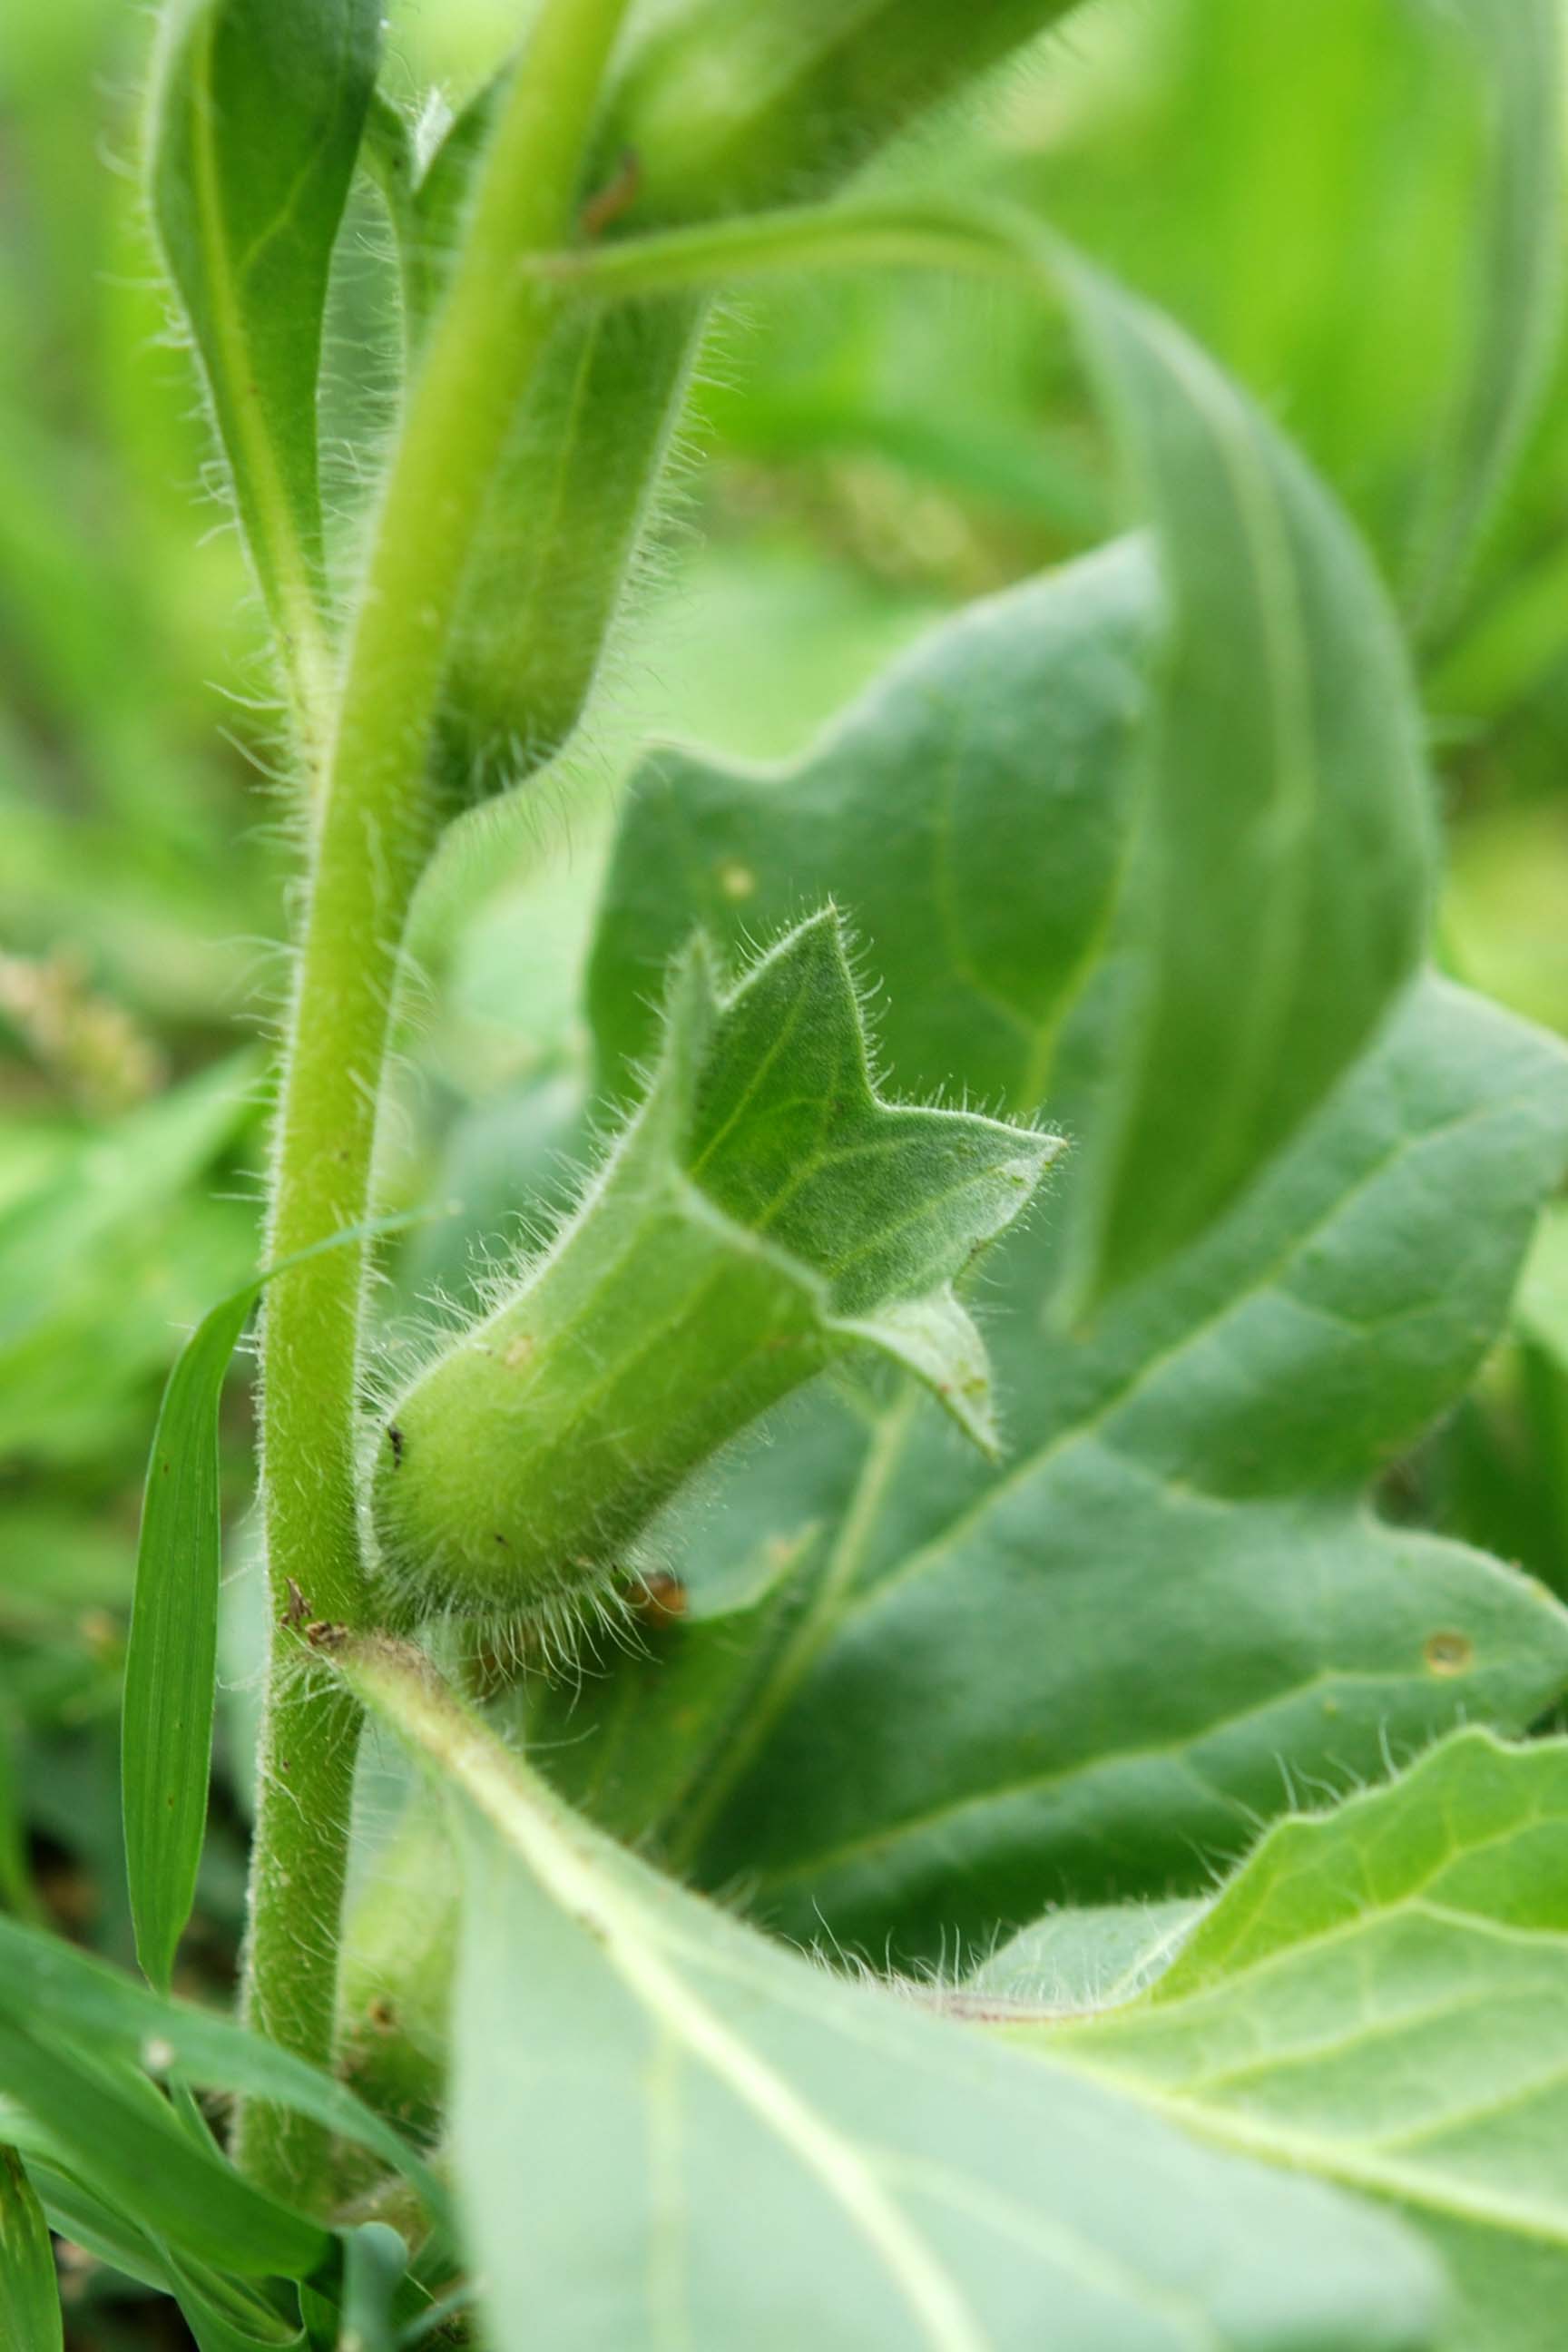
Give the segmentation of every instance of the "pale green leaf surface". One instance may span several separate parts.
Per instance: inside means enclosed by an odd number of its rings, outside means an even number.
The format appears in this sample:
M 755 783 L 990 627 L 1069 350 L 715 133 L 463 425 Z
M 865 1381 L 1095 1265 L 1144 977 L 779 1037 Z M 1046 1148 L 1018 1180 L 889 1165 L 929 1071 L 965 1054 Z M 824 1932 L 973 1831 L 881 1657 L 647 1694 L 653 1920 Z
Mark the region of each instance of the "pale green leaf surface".
M 1053 2056 L 1088 2064 L 1219 2143 L 1379 2194 L 1428 2232 L 1458 2280 L 1465 2307 L 1455 2352 L 1545 2352 L 1561 2342 L 1568 2267 L 1568 1746 L 1556 1740 L 1513 1750 L 1472 1731 L 1449 1739 L 1399 1781 L 1321 1816 L 1280 1823 L 1205 1915 L 1167 1971 L 1133 2005 L 1078 2024 L 1028 2030 Z
M 966 1978 L 955 1998 L 966 2011 L 1016 2003 L 1067 2011 L 1098 2009 L 1130 1998 L 1170 1965 L 1207 1907 L 1203 1898 L 1192 1897 L 1149 1904 L 1101 1906 L 1056 1910 L 1012 1937 Z
M 414 1660 L 371 1649 L 348 1661 L 349 1675 L 463 1796 L 470 1868 L 456 2013 L 455 2147 L 463 2211 L 497 2352 L 548 2342 L 563 2352 L 608 2345 L 792 2352 L 804 2342 L 851 2352 L 989 2352 L 1056 2342 L 1079 2352 L 1154 2352 L 1167 2347 L 1363 2352 L 1435 2340 L 1430 2278 L 1356 2207 L 1216 2159 L 1060 2070 L 1029 2078 L 1030 2059 L 887 1992 L 832 1977 L 668 1883 L 575 1819 Z M 529 1953 L 529 1999 L 519 1999 L 518 1952 Z
M 999 1475 L 960 1458 L 912 1398 L 864 1411 L 820 1397 L 712 1483 L 705 1508 L 664 1531 L 662 1554 L 691 1584 L 693 1619 L 660 1638 L 663 1676 L 627 1662 L 534 1718 L 562 1783 L 625 1835 L 656 1832 L 667 1855 L 712 1886 L 735 1884 L 787 1931 L 930 1958 L 1035 1917 L 1046 1906 L 1191 1891 L 1293 1799 L 1289 1769 L 1341 1787 L 1464 1718 L 1523 1728 L 1568 1675 L 1568 1622 L 1540 1589 L 1469 1550 L 1369 1517 L 1363 1488 L 1458 1391 L 1500 1326 L 1536 1210 L 1559 1179 L 1568 1122 L 1562 1049 L 1463 992 L 1425 982 L 1294 1143 L 1203 1241 L 1069 1336 L 1053 1319 L 1073 1194 L 1099 1181 L 1089 1152 L 1072 1153 L 1048 1215 L 994 1255 L 980 1298 L 1011 1451 Z M 1050 1113 L 1071 1135 L 1090 1129 L 1118 1040 L 1112 970 L 1082 985 L 1103 933 L 1127 735 L 1153 592 L 1145 558 L 1131 547 L 993 601 L 915 652 L 812 760 L 792 772 L 738 773 L 665 754 L 630 814 L 594 968 L 593 1003 L 611 1076 L 638 1047 L 639 941 L 689 908 L 721 937 L 775 921 L 797 892 L 832 890 L 887 984 L 879 1028 L 892 1066 L 911 1082 L 1026 1103 L 1051 1063 Z M 793 1558 L 786 1591 L 741 1607 L 758 1563 Z
M 169 268 L 194 334 L 245 532 L 289 669 L 307 710 L 321 682 L 323 557 L 316 404 L 331 257 L 349 191 L 376 71 L 383 18 L 379 0 L 182 0 L 169 19 L 153 119 L 151 167 L 154 214 Z
M 956 1109 L 910 1107 L 885 1099 L 873 1087 L 862 1013 L 837 915 L 829 908 L 799 925 L 729 986 L 699 939 L 670 981 L 663 1047 L 644 1103 L 550 1251 L 526 1269 L 517 1287 L 395 1397 L 376 1457 L 375 1526 L 393 1567 L 434 1581 L 434 1601 L 510 1606 L 524 1575 L 543 1590 L 611 1566 L 689 1477 L 767 1408 L 847 1353 L 868 1350 L 922 1379 L 969 1437 L 995 1450 L 985 1350 L 952 1286 L 1027 1205 L 1060 1139 Z
M 19 2156 L 10 2147 L 0 2147 L 0 2339 L 11 2352 L 61 2352 L 63 2329 L 53 2253 L 47 2225 L 37 2195 Z

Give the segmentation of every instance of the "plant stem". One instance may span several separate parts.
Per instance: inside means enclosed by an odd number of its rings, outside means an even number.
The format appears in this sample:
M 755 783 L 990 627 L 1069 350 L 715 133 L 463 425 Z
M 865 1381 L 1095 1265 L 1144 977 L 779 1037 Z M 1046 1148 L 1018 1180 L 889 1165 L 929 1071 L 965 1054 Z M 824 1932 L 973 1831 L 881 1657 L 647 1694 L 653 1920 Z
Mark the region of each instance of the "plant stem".
M 392 461 L 353 635 L 312 849 L 309 909 L 284 1067 L 272 1191 L 270 1255 L 287 1256 L 363 1220 L 370 1206 L 378 1110 L 407 913 L 440 820 L 426 771 L 430 736 L 468 553 L 516 409 L 546 341 L 560 297 L 529 271 L 528 257 L 569 236 L 600 86 L 628 0 L 545 0 L 482 168 L 467 233 Z M 363 1626 L 373 1608 L 357 1529 L 354 1459 L 364 1251 L 353 1246 L 295 1265 L 274 1283 L 264 1328 L 263 1507 L 274 1622 L 263 1727 L 247 1958 L 246 2012 L 252 2025 L 301 2056 L 330 2063 L 335 2021 L 338 1942 L 360 1709 L 279 1624 L 295 1585 L 315 1616 Z M 246 2169 L 276 2192 L 318 2207 L 331 2197 L 330 2147 L 318 2126 L 259 2103 L 243 2111 L 237 2147 Z

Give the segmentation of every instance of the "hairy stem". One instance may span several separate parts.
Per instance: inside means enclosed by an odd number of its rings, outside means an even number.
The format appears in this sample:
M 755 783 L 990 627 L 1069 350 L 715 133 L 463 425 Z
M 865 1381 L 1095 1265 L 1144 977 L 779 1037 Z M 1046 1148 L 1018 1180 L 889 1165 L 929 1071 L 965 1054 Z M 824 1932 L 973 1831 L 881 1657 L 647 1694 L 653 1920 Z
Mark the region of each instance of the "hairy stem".
M 407 910 L 439 823 L 427 770 L 431 731 L 466 561 L 517 404 L 542 352 L 560 297 L 528 269 L 528 257 L 567 237 L 601 82 L 628 0 L 546 0 L 486 157 L 462 247 L 390 467 L 349 656 L 312 849 L 309 910 L 285 1063 L 272 1193 L 270 1254 L 285 1257 L 363 1220 L 370 1203 L 378 1108 Z M 279 1275 L 268 1303 L 264 1348 L 264 1512 L 274 1623 L 263 1729 L 247 1958 L 246 2014 L 269 2038 L 321 2063 L 332 2055 L 339 1928 L 360 1709 L 281 1625 L 296 1590 L 315 1617 L 363 1625 L 370 1603 L 357 1530 L 353 1473 L 363 1249 L 343 1247 Z M 245 2168 L 277 2192 L 319 2206 L 330 2197 L 330 2147 L 317 2126 L 262 2104 L 242 2115 L 237 2147 Z

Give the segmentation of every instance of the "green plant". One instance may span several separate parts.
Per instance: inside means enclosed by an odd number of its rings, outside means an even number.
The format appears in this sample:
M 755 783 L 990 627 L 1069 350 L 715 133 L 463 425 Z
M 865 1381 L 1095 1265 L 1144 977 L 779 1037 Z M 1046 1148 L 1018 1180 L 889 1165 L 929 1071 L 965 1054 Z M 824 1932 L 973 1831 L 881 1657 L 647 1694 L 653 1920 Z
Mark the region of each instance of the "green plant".
M 1424 968 L 1438 847 L 1412 640 L 1447 611 L 1539 395 L 1554 311 L 1556 18 L 1549 6 L 1459 11 L 1493 156 L 1479 181 L 1492 299 L 1447 394 L 1405 619 L 1333 494 L 1215 361 L 1024 207 L 940 185 L 918 151 L 841 191 L 902 129 L 1056 22 L 1063 5 L 540 0 L 516 60 L 431 143 L 380 85 L 380 10 L 363 0 L 178 0 L 164 20 L 150 122 L 152 203 L 270 628 L 308 884 L 278 1096 L 265 1269 L 210 1309 L 175 1366 L 153 1445 L 126 1676 L 122 1804 L 141 1984 L 28 1925 L 0 1927 L 0 2309 L 27 2347 L 58 2341 L 42 2221 L 176 2301 L 204 2352 L 246 2346 L 990 2346 L 1372 2352 L 1546 2344 L 1568 2278 L 1568 2137 L 1552 2089 L 1568 1928 L 1562 1748 L 1524 1739 L 1568 1686 L 1568 1618 L 1545 1590 L 1481 1551 L 1373 1514 L 1365 1490 L 1459 1394 L 1502 1323 L 1532 1225 L 1568 1158 L 1568 1063 L 1551 1039 Z M 480 1309 L 426 1333 L 411 1371 L 370 1283 L 393 1066 L 416 898 L 444 839 L 500 793 L 523 793 L 579 727 L 647 528 L 710 296 L 737 283 L 902 269 L 960 274 L 1056 303 L 1069 321 L 1138 505 L 1139 533 L 972 606 L 913 649 L 802 759 L 770 772 L 655 749 L 627 790 L 585 976 L 594 1066 L 553 1134 L 608 1129 L 532 1257 L 479 1217 Z M 258 1297 L 268 1623 L 242 2023 L 173 1994 L 200 1861 L 216 1703 L 222 1386 Z M 402 388 L 363 510 L 331 510 L 317 397 L 335 275 L 369 194 L 396 255 Z M 348 1900 L 367 1715 L 420 1765 L 368 1887 Z M 1411 1773 L 1306 1821 L 1298 1796 L 1375 1781 L 1430 1747 Z

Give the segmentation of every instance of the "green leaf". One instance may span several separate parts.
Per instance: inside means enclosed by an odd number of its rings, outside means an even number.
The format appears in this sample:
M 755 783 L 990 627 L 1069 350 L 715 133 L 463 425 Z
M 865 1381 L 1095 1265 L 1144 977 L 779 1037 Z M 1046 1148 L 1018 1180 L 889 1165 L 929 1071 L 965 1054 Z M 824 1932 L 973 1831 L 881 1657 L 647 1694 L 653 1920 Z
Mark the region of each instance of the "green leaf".
M 208 1311 L 187 1340 L 171 1372 L 161 1407 L 147 1475 L 125 1669 L 121 1739 L 121 1805 L 131 1906 L 139 1961 L 153 1988 L 167 1991 L 179 1940 L 191 1913 L 205 1833 L 214 1717 L 222 1538 L 218 1420 L 224 1387 L 239 1334 L 267 1282 L 289 1265 L 410 1222 L 395 1216 L 360 1225 L 270 1267 Z
M 258 1063 L 244 1054 L 227 1060 L 78 1141 L 37 1181 L 0 1209 L 0 1455 L 55 1465 L 99 1465 L 127 1438 L 134 1451 L 143 1443 L 148 1387 L 164 1376 L 174 1350 L 170 1330 L 191 1321 L 254 1263 L 254 1220 L 243 1210 L 201 1198 L 201 1179 L 240 1145 L 254 1117 Z
M 1454 14 L 1479 58 L 1489 112 L 1489 155 L 1478 209 L 1481 222 L 1469 362 L 1444 446 L 1429 473 L 1418 583 L 1421 614 L 1429 627 L 1445 616 L 1543 397 L 1561 321 L 1564 59 L 1562 15 L 1554 0 L 1461 0 Z
M 576 1696 L 531 1701 L 552 1772 L 602 1819 L 714 1887 L 735 1884 L 786 1933 L 931 1959 L 1035 1917 L 1046 1905 L 1191 1892 L 1292 1801 L 1290 1772 L 1341 1787 L 1467 1717 L 1522 1729 L 1568 1677 L 1568 1622 L 1540 1589 L 1467 1549 L 1369 1517 L 1363 1488 L 1458 1392 L 1500 1326 L 1536 1210 L 1560 1177 L 1568 1127 L 1568 1072 L 1553 1042 L 1456 989 L 1425 982 L 1294 1143 L 1203 1241 L 1069 1336 L 1054 1320 L 1075 1193 L 1101 1181 L 1089 1148 L 1070 1155 L 1052 1216 L 999 1248 L 988 1265 L 985 1329 L 1012 1448 L 1000 1474 L 959 1456 L 912 1396 L 859 1412 L 823 1396 L 727 1474 L 665 1546 L 691 1591 L 690 1617 L 658 1638 L 664 1675 L 615 1660 Z M 613 1079 L 640 1034 L 638 942 L 696 915 L 721 939 L 770 924 L 795 891 L 833 892 L 888 982 L 883 1043 L 903 1080 L 1024 1105 L 1048 1062 L 1051 1113 L 1070 1133 L 1090 1130 L 1119 1042 L 1112 966 L 1079 992 L 1100 948 L 1152 586 L 1145 560 L 1130 549 L 992 601 L 920 650 L 797 771 L 737 774 L 680 754 L 660 755 L 629 816 L 593 966 L 593 1005 Z M 769 1559 L 794 1559 L 784 1586 L 751 1600 Z
M 964 2011 L 1014 2003 L 1065 2011 L 1100 2009 L 1129 1999 L 1169 1966 L 1207 1906 L 1201 1898 L 1176 1898 L 1163 1903 L 1096 1906 L 1057 1910 L 1011 1937 L 967 1978 L 957 1999 Z
M 128 1876 L 138 1958 L 150 1981 L 162 1991 L 169 1989 L 177 1946 L 192 1908 L 205 1825 L 216 1685 L 217 1609 L 221 1568 L 221 1516 L 218 1408 L 233 1352 L 258 1293 L 254 1283 L 209 1311 L 180 1354 L 162 1402 L 148 1474 L 126 1662 L 122 1727 L 121 1795 Z
M 1076 262 L 1066 268 L 1073 306 L 1157 530 L 1167 611 L 1156 677 L 1135 762 L 1139 799 L 1121 946 L 1136 960 L 1113 1076 L 1088 1149 L 1099 1165 L 1083 1192 L 1075 1289 L 1084 1298 L 1157 1265 L 1226 1206 L 1322 1098 L 1384 1015 L 1423 949 L 1435 841 L 1414 688 L 1395 623 L 1365 552 L 1307 467 L 1214 365 L 1163 319 Z
M 1165 1973 L 1131 2006 L 1079 2024 L 1030 2033 L 1056 2059 L 1088 2065 L 1218 2143 L 1378 2195 L 1424 2229 L 1441 2253 L 1460 2291 L 1464 2319 L 1453 2340 L 1493 2352 L 1542 2352 L 1559 2338 L 1568 2273 L 1568 1745 L 1555 1740 L 1516 1750 L 1468 1731 L 1427 1755 L 1405 1779 L 1323 1816 L 1279 1824 L 1211 1908 Z
M 328 2246 L 323 2230 L 251 2187 L 211 2149 L 201 2148 L 142 2074 L 31 2029 L 7 2000 L 0 2010 L 0 2072 L 8 2097 L 23 2108 L 46 2135 L 48 2153 L 147 2233 L 164 2238 L 206 2264 L 248 2275 L 302 2275 L 316 2266 Z
M 856 2352 L 921 2347 L 974 2352 L 1058 2343 L 1094 2352 L 1159 2352 L 1196 2342 L 1247 2352 L 1391 2352 L 1436 2341 L 1434 2280 L 1404 2242 L 1351 2202 L 1217 2158 L 1123 2103 L 893 1994 L 832 1977 L 668 1884 L 570 1815 L 499 1740 L 439 1687 L 417 1655 L 372 1644 L 347 1658 L 349 1677 L 462 1796 L 469 1872 L 456 2027 L 455 2152 L 468 2238 L 497 2352 L 671 2342 L 790 2352 L 804 2342 Z M 529 1998 L 519 1999 L 518 1952 L 529 1953 Z
M 61 2352 L 63 2331 L 52 2245 L 42 2208 L 20 2157 L 10 2147 L 0 2147 L 0 2339 L 13 2352 Z
M 56 1937 L 0 1918 L 0 2015 L 17 2030 L 89 2050 L 121 2065 L 143 2067 L 163 2082 L 264 2099 L 310 2116 L 329 2131 L 369 2150 L 411 2183 L 436 2216 L 443 2215 L 445 2199 L 437 2177 L 395 2130 L 331 2076 L 222 2016 L 161 1995 Z M 185 2145 L 199 2153 L 199 2144 L 181 2131 Z
M 1123 853 L 1102 951 L 1085 961 L 1079 992 L 1116 1034 L 1085 1150 L 1096 1181 L 1079 1189 L 1068 1294 L 1076 1307 L 1153 1268 L 1227 1207 L 1324 1097 L 1385 1015 L 1422 950 L 1436 843 L 1412 677 L 1388 602 L 1348 522 L 1291 447 L 1215 365 L 1163 315 L 1129 297 L 1026 216 L 1007 211 L 896 205 L 811 209 L 623 247 L 594 276 L 604 289 L 640 292 L 723 279 L 749 269 L 864 260 L 884 250 L 974 266 L 1014 266 L 1065 295 L 1156 532 L 1163 595 L 1156 653 L 1127 763 Z
M 952 1285 L 1028 1202 L 1059 1139 L 958 1110 L 904 1108 L 874 1090 L 860 1007 L 837 915 L 828 909 L 795 929 L 731 988 L 721 983 L 700 939 L 679 964 L 669 988 L 664 1048 L 645 1102 L 554 1246 L 486 1319 L 464 1333 L 395 1401 L 376 1459 L 375 1526 L 390 1562 L 426 1604 L 503 1612 L 592 1586 L 687 1480 L 763 1410 L 851 1350 L 869 1350 L 925 1381 L 969 1438 L 995 1451 L 985 1349 Z
M 324 578 L 316 405 L 329 272 L 375 79 L 383 19 L 379 0 L 175 0 L 168 15 L 153 118 L 152 181 L 154 214 L 169 268 L 191 328 L 233 484 L 236 504 L 302 715 L 310 718 L 325 686 Z

